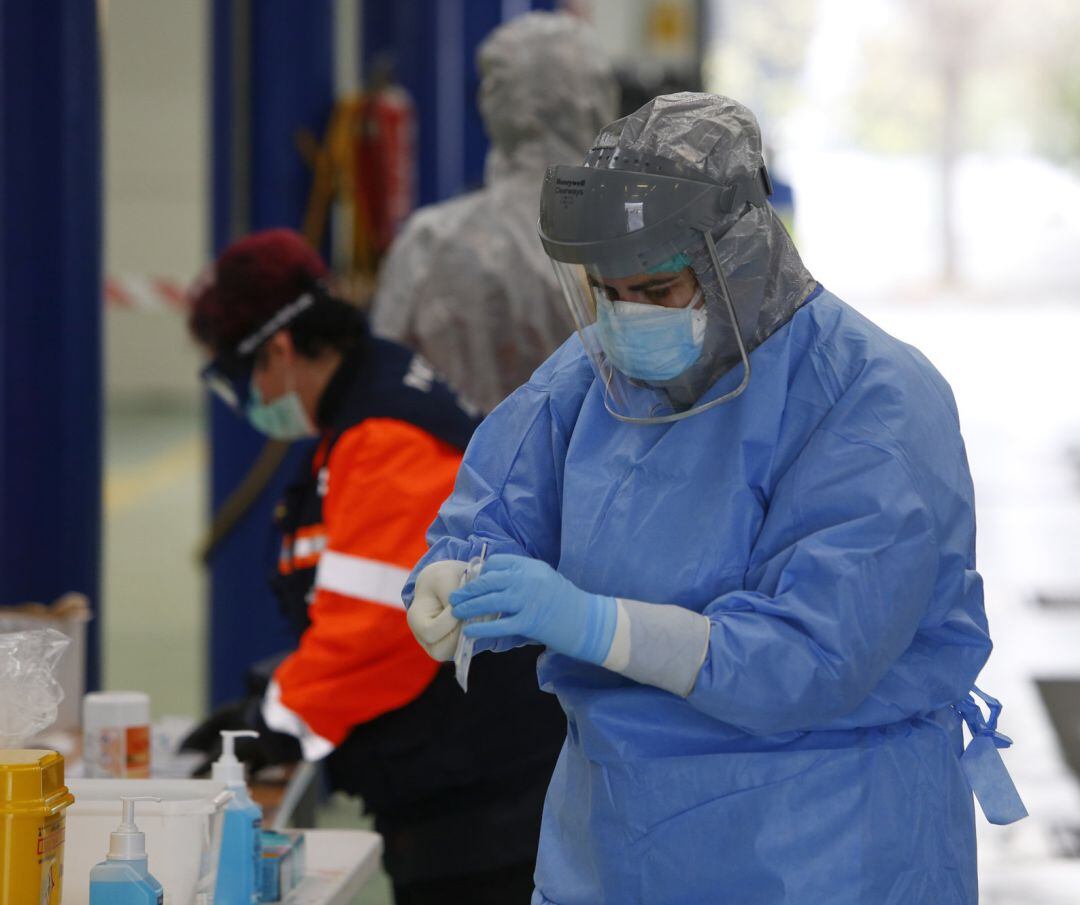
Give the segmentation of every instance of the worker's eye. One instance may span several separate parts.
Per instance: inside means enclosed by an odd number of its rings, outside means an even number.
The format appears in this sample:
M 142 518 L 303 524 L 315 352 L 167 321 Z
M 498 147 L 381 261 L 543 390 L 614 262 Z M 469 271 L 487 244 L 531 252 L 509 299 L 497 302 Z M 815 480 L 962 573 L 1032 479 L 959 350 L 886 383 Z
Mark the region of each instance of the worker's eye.
M 645 291 L 646 298 L 649 302 L 656 303 L 661 303 L 670 299 L 674 284 L 671 283 L 660 286 L 655 286 L 651 287 Z

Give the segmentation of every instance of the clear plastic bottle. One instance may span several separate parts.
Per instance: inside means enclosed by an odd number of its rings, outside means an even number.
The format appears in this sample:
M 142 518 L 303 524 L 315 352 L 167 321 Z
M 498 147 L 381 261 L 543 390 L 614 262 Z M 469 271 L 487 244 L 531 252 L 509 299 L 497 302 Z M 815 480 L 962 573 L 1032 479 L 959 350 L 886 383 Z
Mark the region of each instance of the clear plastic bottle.
M 110 844 L 106 859 L 90 870 L 89 905 L 163 905 L 163 887 L 149 872 L 144 835 L 134 822 L 134 802 L 142 800 L 160 801 L 160 799 L 147 796 L 122 796 L 122 823 L 110 836 Z
M 225 806 L 225 818 L 214 898 L 215 905 L 251 905 L 260 901 L 261 841 L 262 810 L 251 798 L 245 783 L 244 765 L 235 757 L 235 738 L 244 736 L 257 737 L 259 733 L 249 730 L 223 730 L 222 735 L 222 755 L 213 765 L 212 775 L 215 780 L 225 783 L 234 796 Z

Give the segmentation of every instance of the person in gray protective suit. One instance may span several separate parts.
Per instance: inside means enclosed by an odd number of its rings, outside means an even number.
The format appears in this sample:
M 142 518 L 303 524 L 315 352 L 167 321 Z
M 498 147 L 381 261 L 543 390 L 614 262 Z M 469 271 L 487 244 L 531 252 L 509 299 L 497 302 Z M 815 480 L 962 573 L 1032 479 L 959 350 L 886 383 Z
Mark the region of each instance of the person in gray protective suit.
M 612 70 L 590 26 L 569 14 L 537 13 L 523 15 L 496 29 L 479 48 L 477 62 L 481 77 L 479 105 L 492 146 L 485 164 L 485 187 L 461 197 L 421 209 L 409 219 L 385 260 L 373 305 L 372 324 L 374 331 L 420 352 L 458 393 L 487 413 L 522 383 L 574 330 L 550 262 L 536 234 L 541 185 L 547 166 L 578 162 L 598 130 L 615 116 L 617 89 Z

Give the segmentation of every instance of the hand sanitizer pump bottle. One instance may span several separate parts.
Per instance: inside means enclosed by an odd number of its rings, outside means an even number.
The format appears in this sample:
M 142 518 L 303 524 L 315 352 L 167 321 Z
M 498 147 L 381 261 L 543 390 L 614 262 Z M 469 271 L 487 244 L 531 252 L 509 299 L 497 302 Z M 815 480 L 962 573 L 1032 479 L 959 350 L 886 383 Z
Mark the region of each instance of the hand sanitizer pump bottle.
M 261 859 L 261 834 L 262 810 L 251 798 L 245 783 L 244 766 L 235 756 L 235 738 L 240 737 L 257 737 L 259 733 L 249 730 L 223 730 L 222 735 L 222 756 L 213 764 L 212 779 L 225 783 L 234 796 L 225 806 L 225 819 L 214 899 L 215 905 L 249 905 L 259 902 Z
M 160 801 L 160 799 L 147 796 L 122 796 L 122 823 L 110 836 L 109 850 L 106 859 L 90 870 L 89 905 L 163 905 L 163 887 L 149 872 L 144 833 L 140 832 L 134 820 L 134 802 L 139 801 Z

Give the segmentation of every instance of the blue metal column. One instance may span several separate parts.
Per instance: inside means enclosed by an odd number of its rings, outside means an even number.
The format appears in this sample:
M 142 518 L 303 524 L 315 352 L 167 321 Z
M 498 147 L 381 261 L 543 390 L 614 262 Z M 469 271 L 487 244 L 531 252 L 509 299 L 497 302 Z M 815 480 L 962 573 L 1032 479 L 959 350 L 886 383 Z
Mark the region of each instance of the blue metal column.
M 333 0 L 214 0 L 212 13 L 213 221 L 213 254 L 247 232 L 277 226 L 299 228 L 311 177 L 296 148 L 295 134 L 303 128 L 322 136 L 333 104 Z M 293 646 L 293 640 L 267 584 L 278 554 L 272 524 L 273 509 L 286 484 L 296 477 L 305 449 L 299 443 L 241 522 L 215 552 L 211 566 L 210 695 L 214 706 L 244 693 L 244 673 L 249 663 Z M 216 510 L 246 475 L 265 440 L 215 399 L 210 405 L 212 506 Z
M 0 264 L 0 604 L 50 600 L 69 590 L 87 594 L 98 617 L 88 626 L 87 687 L 96 688 L 99 680 L 102 417 L 101 257 L 102 225 L 99 39 L 96 0 L 37 0 L 29 3 L 5 1 L 0 10 Z

